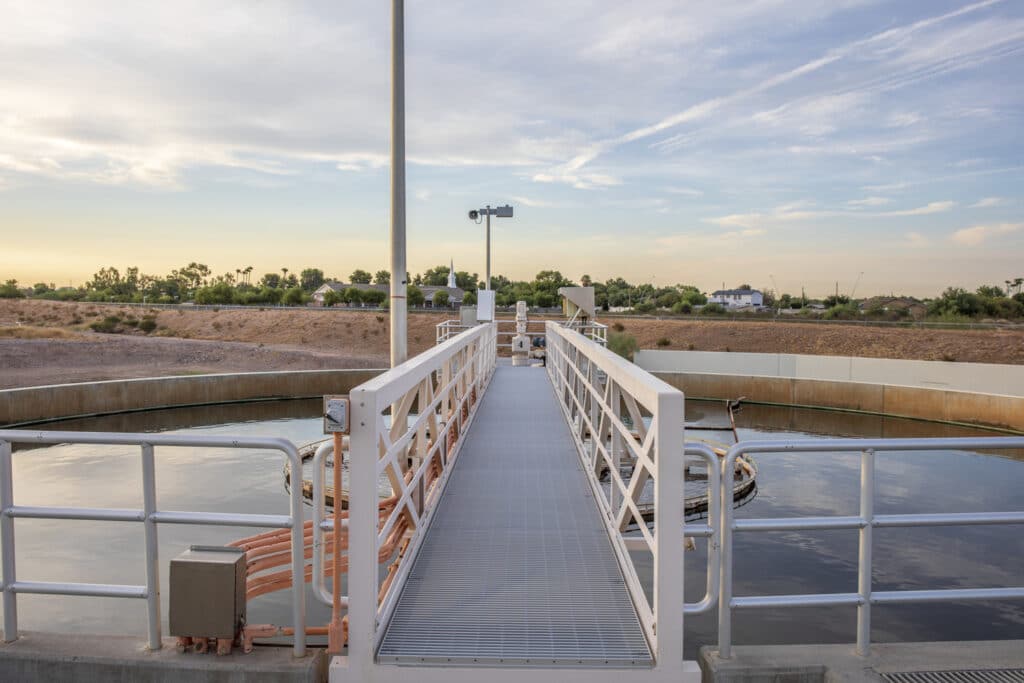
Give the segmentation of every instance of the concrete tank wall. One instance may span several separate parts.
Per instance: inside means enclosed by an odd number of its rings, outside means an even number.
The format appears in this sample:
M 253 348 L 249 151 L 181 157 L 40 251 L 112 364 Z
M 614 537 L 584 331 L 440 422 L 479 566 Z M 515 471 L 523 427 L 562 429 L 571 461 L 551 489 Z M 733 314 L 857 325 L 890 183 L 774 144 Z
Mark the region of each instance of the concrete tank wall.
M 644 350 L 636 352 L 635 361 L 637 365 L 651 372 L 687 372 L 832 380 L 943 389 L 980 393 L 1024 397 L 1024 365 L 961 363 L 830 356 L 688 351 L 665 351 Z
M 346 369 L 342 370 L 324 370 L 201 375 L 137 379 L 41 386 L 0 391 L 0 427 L 36 421 L 107 414 L 130 411 L 255 400 L 313 397 L 334 393 L 343 394 L 381 373 L 384 369 Z
M 789 355 L 709 352 L 641 351 L 636 356 L 637 364 L 693 398 L 729 399 L 743 396 L 752 401 L 798 406 L 824 407 L 914 418 L 984 425 L 1024 432 L 1024 367 L 1016 366 Z

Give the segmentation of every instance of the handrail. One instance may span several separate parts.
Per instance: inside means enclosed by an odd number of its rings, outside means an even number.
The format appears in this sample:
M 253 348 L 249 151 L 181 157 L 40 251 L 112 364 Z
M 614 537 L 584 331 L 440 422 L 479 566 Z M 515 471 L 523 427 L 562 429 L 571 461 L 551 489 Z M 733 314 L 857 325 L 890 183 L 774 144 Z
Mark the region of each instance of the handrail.
M 696 615 L 706 613 L 718 606 L 720 577 L 719 572 L 721 550 L 719 522 L 723 505 L 731 505 L 731 498 L 722 498 L 720 486 L 719 456 L 706 444 L 698 442 L 685 443 L 684 455 L 690 457 L 700 457 L 706 462 L 708 475 L 708 517 L 705 525 L 687 524 L 684 534 L 686 538 L 701 537 L 707 538 L 708 550 L 706 565 L 706 587 L 704 597 L 696 603 L 684 603 L 684 615 Z
M 480 401 L 494 372 L 496 360 L 496 324 L 485 324 L 472 327 L 349 392 L 352 409 L 349 478 L 348 560 L 349 650 L 350 669 L 368 672 L 373 666 L 376 648 L 416 555 Z M 383 474 L 391 483 L 393 507 L 378 511 L 377 482 Z M 381 583 L 378 565 L 394 558 L 387 578 Z M 404 539 L 398 551 L 388 554 L 389 540 Z M 314 530 L 321 523 L 314 518 Z
M 1024 587 L 975 589 L 948 589 L 901 591 L 872 591 L 872 532 L 874 528 L 971 525 L 1024 524 L 1024 512 L 948 513 L 876 515 L 874 511 L 875 473 L 875 453 L 949 449 L 1024 449 L 1024 437 L 968 437 L 958 438 L 867 439 L 826 439 L 740 442 L 733 446 L 721 463 L 720 489 L 723 497 L 728 495 L 729 467 L 737 456 L 754 453 L 861 452 L 860 509 L 858 516 L 807 517 L 733 520 L 732 505 L 723 505 L 719 524 L 721 547 L 719 618 L 719 655 L 723 660 L 731 658 L 732 640 L 732 609 L 754 608 L 855 605 L 857 609 L 856 651 L 866 657 L 870 651 L 871 605 L 882 604 L 966 600 L 1024 599 Z M 857 592 L 850 593 L 811 594 L 733 597 L 733 531 L 820 530 L 824 529 L 857 529 L 859 536 Z
M 683 595 L 684 499 L 684 398 L 682 393 L 573 329 L 548 321 L 546 325 L 548 361 L 546 365 L 558 402 L 569 425 L 576 448 L 642 626 L 655 657 L 655 667 L 668 673 L 683 665 L 678 650 L 683 637 L 684 599 Z M 649 551 L 653 569 L 653 600 L 649 600 L 638 577 L 630 551 Z M 637 506 L 647 481 L 653 480 L 654 521 L 652 530 Z M 690 611 L 710 609 L 716 594 L 715 579 L 709 579 L 706 600 L 690 607 Z M 696 444 L 691 451 L 694 455 L 708 457 Z M 640 531 L 640 537 L 625 537 L 627 529 Z M 606 473 L 610 482 L 607 490 L 602 485 L 601 476 Z
M 286 528 L 291 530 L 292 614 L 295 628 L 293 649 L 296 657 L 305 656 L 305 592 L 300 581 L 304 571 L 303 540 L 303 508 L 301 487 L 292 486 L 289 495 L 289 515 L 245 514 L 158 510 L 156 506 L 155 447 L 218 447 L 275 450 L 280 452 L 289 460 L 293 472 L 301 471 L 302 463 L 297 449 L 290 441 L 278 438 L 91 432 L 0 430 L 0 551 L 2 558 L 3 621 L 5 642 L 12 642 L 18 638 L 18 616 L 16 595 L 20 593 L 137 598 L 147 599 L 148 644 L 151 651 L 162 648 L 157 524 L 189 524 Z M 146 582 L 144 586 L 22 581 L 16 578 L 14 519 L 19 517 L 54 519 L 104 521 L 135 521 L 144 523 L 146 547 Z M 141 510 L 93 508 L 14 506 L 13 490 L 12 447 L 14 443 L 31 444 L 86 444 L 139 446 L 141 451 L 143 506 Z
M 607 338 L 608 326 L 601 323 L 593 322 L 582 323 L 567 321 L 563 321 L 563 326 L 568 328 L 575 329 L 588 338 L 602 345 L 607 345 Z M 436 343 L 440 344 L 460 332 L 477 326 L 472 324 L 467 325 L 458 320 L 446 320 L 436 325 Z M 517 321 L 513 319 L 501 319 L 493 321 L 497 328 L 497 337 L 514 337 L 517 333 Z M 527 327 L 527 335 L 533 337 L 546 337 L 545 327 L 548 319 L 535 319 L 526 321 Z M 512 342 L 497 344 L 498 348 L 512 348 Z M 541 330 L 535 329 L 531 330 L 529 326 L 542 326 Z M 509 331 L 501 330 L 503 326 L 513 328 Z

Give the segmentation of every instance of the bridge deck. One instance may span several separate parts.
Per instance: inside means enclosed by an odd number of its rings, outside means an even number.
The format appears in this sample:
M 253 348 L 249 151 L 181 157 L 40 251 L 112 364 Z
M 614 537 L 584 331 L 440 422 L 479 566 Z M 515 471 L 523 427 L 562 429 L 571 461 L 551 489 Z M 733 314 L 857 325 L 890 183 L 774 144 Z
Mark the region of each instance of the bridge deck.
M 544 369 L 499 366 L 483 399 L 428 532 L 416 558 L 378 652 L 378 661 L 405 664 L 451 664 L 651 666 L 651 655 L 566 424 Z

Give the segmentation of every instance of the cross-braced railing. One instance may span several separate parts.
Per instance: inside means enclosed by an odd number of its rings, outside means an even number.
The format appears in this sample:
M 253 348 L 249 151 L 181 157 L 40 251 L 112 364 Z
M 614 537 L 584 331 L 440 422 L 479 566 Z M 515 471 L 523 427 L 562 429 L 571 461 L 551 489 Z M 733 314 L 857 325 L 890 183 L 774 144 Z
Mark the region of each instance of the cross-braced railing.
M 349 530 L 349 668 L 366 674 L 357 680 L 368 680 L 375 650 L 389 617 L 452 468 L 467 431 L 495 367 L 496 352 L 494 324 L 475 326 L 351 391 Z M 384 476 L 391 484 L 393 505 L 379 505 L 377 480 Z M 391 562 L 390 570 L 382 581 L 378 569 L 380 559 Z M 389 551 L 395 539 L 402 540 L 388 558 L 379 558 L 380 553 Z
M 684 453 L 683 444 L 684 394 L 575 331 L 551 322 L 547 324 L 548 371 L 559 403 L 568 422 L 639 617 L 655 655 L 656 667 L 677 671 L 682 665 L 684 511 L 683 501 Z M 638 577 L 631 552 L 650 556 L 653 568 L 653 600 L 648 599 Z M 652 525 L 638 506 L 645 492 L 649 496 L 653 490 L 654 516 Z M 610 482 L 610 486 L 602 485 L 602 478 Z

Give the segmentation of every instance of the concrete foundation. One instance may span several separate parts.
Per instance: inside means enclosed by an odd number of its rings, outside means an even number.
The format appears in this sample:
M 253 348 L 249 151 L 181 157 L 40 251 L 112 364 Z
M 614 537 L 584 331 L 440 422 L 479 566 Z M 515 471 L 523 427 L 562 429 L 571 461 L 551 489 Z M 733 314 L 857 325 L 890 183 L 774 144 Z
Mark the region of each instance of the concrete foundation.
M 294 659 L 291 647 L 258 647 L 250 654 L 237 653 L 229 655 L 178 653 L 173 640 L 165 638 L 163 650 L 155 651 L 146 650 L 145 640 L 136 637 L 57 634 L 24 632 L 17 641 L 0 645 L 0 680 L 19 683 L 70 682 L 178 683 L 185 680 L 191 683 L 319 683 L 326 680 L 327 660 L 323 650 L 308 649 L 306 658 Z
M 197 375 L 79 383 L 33 387 L 0 391 L 0 427 L 10 427 L 27 423 L 63 418 L 84 417 L 142 410 L 272 399 L 318 397 L 327 394 L 343 394 L 381 373 L 384 369 L 340 369 L 327 370 Z
M 721 660 L 715 648 L 702 647 L 698 657 L 704 683 L 852 683 L 856 681 L 884 681 L 880 673 L 974 670 L 1024 669 L 1024 641 L 980 641 L 880 644 L 873 645 L 867 657 L 858 656 L 851 645 L 733 646 L 733 658 Z

